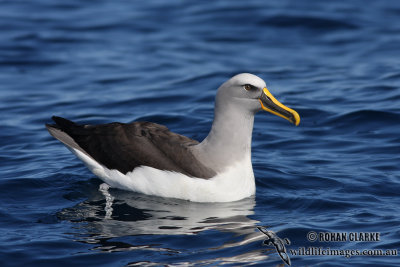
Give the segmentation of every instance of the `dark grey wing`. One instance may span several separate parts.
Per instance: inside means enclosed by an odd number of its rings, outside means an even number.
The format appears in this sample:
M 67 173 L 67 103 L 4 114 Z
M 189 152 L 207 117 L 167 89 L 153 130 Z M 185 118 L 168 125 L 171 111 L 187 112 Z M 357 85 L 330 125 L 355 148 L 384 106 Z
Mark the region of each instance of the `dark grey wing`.
M 58 117 L 52 117 L 57 125 L 46 125 L 52 135 L 68 146 L 73 146 L 66 139 L 71 138 L 79 147 L 79 148 L 98 162 L 110 169 L 116 169 L 123 173 L 127 173 L 140 166 L 148 166 L 162 170 L 173 171 L 183 173 L 187 175 L 202 178 L 209 178 L 215 175 L 213 171 L 207 168 L 194 158 L 188 147 L 199 143 L 197 141 L 169 131 L 167 127 L 153 123 L 145 122 L 136 122 L 127 124 L 121 123 L 115 123 L 96 125 L 79 125 L 65 119 Z M 61 131 L 68 136 L 57 135 L 57 131 Z
M 284 243 L 282 239 L 278 238 L 277 238 L 274 243 L 274 245 L 276 249 L 277 252 L 281 258 L 286 264 L 290 266 L 291 264 L 290 257 L 288 256 L 286 248 Z
M 257 229 L 263 233 L 269 238 L 272 238 L 271 233 L 268 229 L 267 231 L 267 228 L 263 226 L 257 226 Z

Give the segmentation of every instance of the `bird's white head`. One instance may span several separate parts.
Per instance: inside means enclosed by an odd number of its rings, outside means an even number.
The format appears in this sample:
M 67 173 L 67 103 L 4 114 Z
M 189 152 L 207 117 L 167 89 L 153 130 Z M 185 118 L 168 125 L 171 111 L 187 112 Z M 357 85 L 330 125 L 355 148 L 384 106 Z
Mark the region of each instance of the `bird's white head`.
M 300 117 L 298 113 L 282 104 L 274 98 L 267 88 L 264 80 L 255 75 L 247 73 L 241 73 L 233 77 L 219 87 L 216 100 L 217 104 L 221 106 L 221 108 L 228 103 L 234 104 L 236 108 L 240 108 L 253 113 L 264 110 L 288 120 L 297 126 L 300 122 Z

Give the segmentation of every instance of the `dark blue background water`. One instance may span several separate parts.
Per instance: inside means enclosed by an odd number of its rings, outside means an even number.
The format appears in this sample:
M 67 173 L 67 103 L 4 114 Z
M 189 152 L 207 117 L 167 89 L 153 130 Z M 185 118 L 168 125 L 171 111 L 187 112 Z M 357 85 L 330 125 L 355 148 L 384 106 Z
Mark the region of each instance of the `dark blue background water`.
M 2 0 L 0 7 L 0 266 L 93 266 L 218 264 L 276 266 L 283 263 L 273 248 L 261 245 L 264 236 L 254 226 L 265 225 L 280 236 L 289 238 L 292 244 L 286 249 L 312 246 L 342 249 L 398 249 L 400 245 L 400 171 L 400 1 L 156 1 L 36 1 Z M 303 122 L 297 128 L 282 119 L 265 113 L 257 115 L 253 135 L 253 163 L 257 186 L 256 197 L 233 203 L 203 204 L 153 197 L 111 189 L 113 214 L 105 214 L 106 197 L 98 190 L 100 183 L 73 155 L 47 133 L 44 126 L 52 114 L 87 123 L 145 120 L 166 124 L 173 131 L 201 140 L 208 132 L 213 116 L 213 101 L 217 87 L 235 73 L 251 72 L 265 79 L 270 90 L 277 98 L 300 113 Z M 398 266 L 400 257 L 291 256 L 292 266 Z M 381 242 L 310 243 L 306 238 L 308 231 L 325 232 L 381 232 Z

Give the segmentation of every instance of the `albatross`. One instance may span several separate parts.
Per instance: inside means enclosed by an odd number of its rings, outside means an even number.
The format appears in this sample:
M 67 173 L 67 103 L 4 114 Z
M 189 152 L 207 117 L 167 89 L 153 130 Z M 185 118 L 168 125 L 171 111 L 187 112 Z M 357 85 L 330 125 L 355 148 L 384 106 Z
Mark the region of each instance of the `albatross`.
M 151 122 L 114 123 L 95 125 L 80 125 L 64 118 L 53 116 L 54 124 L 46 124 L 49 133 L 61 142 L 87 166 L 90 171 L 111 187 L 157 196 L 182 199 L 197 202 L 228 202 L 238 200 L 255 195 L 255 180 L 251 160 L 251 145 L 254 116 L 257 112 L 263 110 L 288 120 L 297 126 L 300 122 L 300 118 L 297 112 L 285 106 L 275 99 L 266 87 L 266 83 L 260 77 L 247 73 L 243 73 L 235 76 L 224 83 L 218 88 L 215 100 L 214 117 L 210 132 L 204 140 L 200 142 L 170 131 L 167 127 Z

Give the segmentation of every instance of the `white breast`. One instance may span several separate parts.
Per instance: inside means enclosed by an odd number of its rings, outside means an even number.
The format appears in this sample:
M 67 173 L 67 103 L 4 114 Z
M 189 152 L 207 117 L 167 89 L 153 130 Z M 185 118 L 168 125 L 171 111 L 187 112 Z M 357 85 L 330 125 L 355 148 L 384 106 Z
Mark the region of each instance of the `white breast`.
M 240 162 L 236 162 L 214 177 L 210 179 L 193 178 L 180 173 L 168 171 L 163 171 L 150 167 L 143 166 L 135 169 L 134 171 L 123 174 L 117 170 L 111 170 L 100 164 L 90 157 L 78 150 L 70 148 L 73 153 L 86 164 L 86 165 L 92 172 L 106 183 L 112 187 L 157 196 L 183 199 L 198 202 L 227 202 L 239 200 L 255 194 L 255 184 L 253 171 L 250 157 L 246 157 Z

